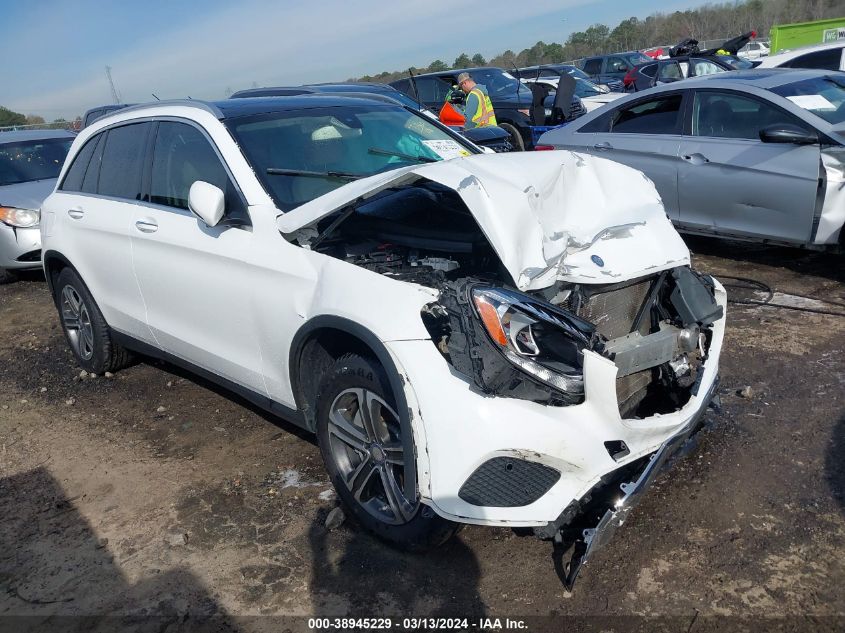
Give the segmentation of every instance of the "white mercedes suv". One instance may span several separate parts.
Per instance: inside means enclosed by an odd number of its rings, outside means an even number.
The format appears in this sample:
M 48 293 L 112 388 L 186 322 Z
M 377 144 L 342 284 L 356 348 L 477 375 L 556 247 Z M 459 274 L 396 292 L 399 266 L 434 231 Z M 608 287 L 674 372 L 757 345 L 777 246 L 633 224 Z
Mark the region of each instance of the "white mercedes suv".
M 327 469 L 340 497 L 362 525 L 389 541 L 414 550 L 442 543 L 462 523 L 533 528 L 536 534 L 572 546 L 569 585 L 586 557 L 622 520 L 663 463 L 697 428 L 714 394 L 724 330 L 725 293 L 719 282 L 690 270 L 689 252 L 670 223 L 653 184 L 639 172 L 607 160 L 564 151 L 488 155 L 443 126 L 399 105 L 359 98 L 312 95 L 215 102 L 163 102 L 128 108 L 96 121 L 76 138 L 54 192 L 42 206 L 44 267 L 68 342 L 81 366 L 90 372 L 118 371 L 135 351 L 187 367 L 316 434 Z

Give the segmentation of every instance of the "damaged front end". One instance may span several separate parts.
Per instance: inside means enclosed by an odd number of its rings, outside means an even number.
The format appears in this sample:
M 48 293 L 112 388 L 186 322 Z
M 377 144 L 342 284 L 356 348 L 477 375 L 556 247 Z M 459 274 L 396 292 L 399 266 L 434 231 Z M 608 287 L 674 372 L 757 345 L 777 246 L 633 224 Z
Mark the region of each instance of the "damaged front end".
M 439 301 L 425 306 L 421 314 L 436 346 L 456 370 L 470 378 L 477 389 L 496 396 L 519 398 L 554 406 L 566 406 L 584 402 L 583 352 L 588 349 L 613 361 L 617 367 L 617 397 L 621 418 L 640 418 L 678 410 L 687 402 L 708 354 L 712 324 L 722 317 L 722 308 L 715 301 L 712 281 L 683 266 L 659 274 L 612 285 L 559 284 L 533 295 L 496 287 L 475 278 L 443 283 Z
M 723 328 L 723 296 L 717 302 L 715 281 L 690 269 L 689 252 L 667 218 L 653 184 L 638 172 L 608 161 L 562 151 L 514 158 L 503 155 L 476 156 L 401 170 L 351 183 L 276 219 L 280 232 L 304 248 L 400 282 L 425 286 L 411 298 L 431 342 L 421 333 L 389 339 L 394 353 L 406 355 L 404 366 L 421 402 L 420 415 L 433 421 L 426 430 L 429 489 L 431 504 L 445 519 L 486 524 L 533 526 L 538 536 L 569 544 L 574 553 L 566 576 L 569 587 L 586 557 L 621 521 L 669 451 L 658 446 L 694 431 L 705 407 L 690 401 L 711 395 Z M 439 354 L 452 370 L 430 375 Z M 524 429 L 509 422 L 524 414 Z M 452 425 L 456 415 L 465 423 Z

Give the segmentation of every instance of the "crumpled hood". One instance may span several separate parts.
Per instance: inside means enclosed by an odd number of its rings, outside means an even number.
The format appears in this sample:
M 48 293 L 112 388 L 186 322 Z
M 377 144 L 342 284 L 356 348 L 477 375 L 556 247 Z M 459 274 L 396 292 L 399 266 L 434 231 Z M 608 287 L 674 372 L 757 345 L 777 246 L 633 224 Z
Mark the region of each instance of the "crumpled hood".
M 0 206 L 7 206 L 19 208 L 36 209 L 40 209 L 43 202 L 52 192 L 55 187 L 57 178 L 46 179 L 3 186 L 0 186 Z
M 577 283 L 614 283 L 689 263 L 689 251 L 667 217 L 655 186 L 640 172 L 615 162 L 569 151 L 546 151 L 542 152 L 477 155 L 404 168 L 349 183 L 278 217 L 277 226 L 282 233 L 291 234 L 357 199 L 369 197 L 387 188 L 406 185 L 422 178 L 453 188 L 462 198 L 521 291 L 551 286 L 557 279 Z

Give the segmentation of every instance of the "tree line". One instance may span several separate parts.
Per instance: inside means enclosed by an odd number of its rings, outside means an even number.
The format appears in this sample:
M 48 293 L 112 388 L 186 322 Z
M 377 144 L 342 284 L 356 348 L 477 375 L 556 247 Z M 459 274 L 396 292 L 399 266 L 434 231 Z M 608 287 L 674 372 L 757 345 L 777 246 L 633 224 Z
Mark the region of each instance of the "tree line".
M 478 52 L 470 58 L 465 52 L 458 56 L 451 65 L 439 58 L 427 66 L 411 68 L 416 73 L 435 72 L 458 68 L 489 65 L 505 68 L 568 62 L 591 55 L 642 49 L 657 46 L 670 46 L 689 36 L 700 41 L 732 37 L 754 29 L 760 38 L 767 38 L 770 29 L 774 25 L 845 16 L 845 0 L 740 0 L 735 2 L 712 3 L 693 9 L 668 13 L 654 13 L 643 19 L 632 17 L 622 21 L 613 28 L 597 23 L 582 31 L 572 32 L 564 43 L 546 43 L 542 41 L 517 53 L 507 50 L 487 60 Z M 396 70 L 349 79 L 355 81 L 389 82 L 407 76 L 407 70 Z
M 58 118 L 48 124 L 43 117 L 36 115 L 26 115 L 14 111 L 0 105 L 0 128 L 6 127 L 36 125 L 43 127 L 65 128 L 71 123 L 63 118 Z M 81 122 L 81 117 L 77 117 L 74 123 Z

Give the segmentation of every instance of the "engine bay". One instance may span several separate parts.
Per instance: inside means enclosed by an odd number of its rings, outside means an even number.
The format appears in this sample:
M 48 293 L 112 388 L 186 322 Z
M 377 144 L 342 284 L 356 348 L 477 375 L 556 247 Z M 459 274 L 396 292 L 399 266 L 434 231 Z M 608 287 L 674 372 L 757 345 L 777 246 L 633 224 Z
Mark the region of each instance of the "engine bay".
M 585 349 L 604 355 L 618 365 L 617 400 L 622 418 L 639 418 L 675 411 L 684 405 L 697 388 L 710 343 L 712 323 L 723 314 L 714 299 L 713 283 L 684 266 L 616 284 L 574 284 L 560 281 L 542 290 L 515 294 L 529 301 L 519 309 L 543 315 L 529 329 L 522 327 L 522 344 L 532 347 L 545 336 L 544 344 L 560 356 L 566 346 L 552 342 L 549 332 L 561 327 L 581 338 L 577 352 L 569 350 L 566 364 L 554 361 L 529 351 L 523 358 L 503 341 L 493 341 L 473 301 L 474 288 L 486 287 L 500 293 L 515 293 L 515 283 L 456 190 L 427 179 L 412 184 L 385 189 L 367 198 L 357 200 L 320 220 L 303 245 L 320 253 L 397 280 L 437 288 L 441 299 L 424 307 L 421 315 L 434 343 L 449 363 L 485 393 L 533 401 L 554 406 L 566 406 L 583 402 L 583 385 L 577 386 Z M 567 389 L 555 388 L 553 380 L 536 379 L 547 372 L 560 375 L 569 372 Z M 538 373 L 532 377 L 524 368 L 530 364 Z M 551 329 L 541 321 L 546 318 L 557 324 Z
M 375 196 L 323 219 L 317 226 L 319 236 L 311 246 L 313 250 L 398 280 L 436 287 L 444 281 L 469 276 L 493 277 L 504 283 L 509 276 L 472 215 L 454 189 L 429 181 L 424 181 L 414 185 L 385 190 Z

